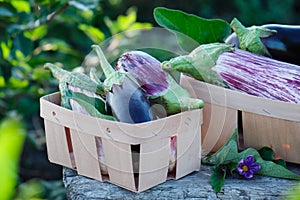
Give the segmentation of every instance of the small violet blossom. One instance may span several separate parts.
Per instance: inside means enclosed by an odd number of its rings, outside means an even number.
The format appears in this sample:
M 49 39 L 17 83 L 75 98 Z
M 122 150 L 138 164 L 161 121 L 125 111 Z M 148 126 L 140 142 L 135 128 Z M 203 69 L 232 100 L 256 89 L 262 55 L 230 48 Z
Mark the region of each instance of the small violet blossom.
M 260 169 L 260 165 L 255 163 L 255 161 L 254 156 L 250 155 L 251 156 L 248 156 L 244 159 L 239 162 L 237 168 L 240 174 L 244 176 L 244 177 L 248 179 L 252 178 L 254 173 Z

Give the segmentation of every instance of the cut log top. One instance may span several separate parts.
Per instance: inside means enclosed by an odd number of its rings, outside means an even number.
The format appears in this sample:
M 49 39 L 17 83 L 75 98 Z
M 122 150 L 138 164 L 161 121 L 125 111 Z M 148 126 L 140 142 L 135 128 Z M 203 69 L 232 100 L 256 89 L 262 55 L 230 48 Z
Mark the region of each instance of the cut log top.
M 227 178 L 221 193 L 216 194 L 213 190 L 209 182 L 211 171 L 209 166 L 203 165 L 201 167 L 201 171 L 193 173 L 178 180 L 169 180 L 166 182 L 140 193 L 135 193 L 122 188 L 107 182 L 101 182 L 84 177 L 79 175 L 74 171 L 68 168 L 64 168 L 63 173 L 63 179 L 67 192 L 67 196 L 69 200 L 94 199 L 212 199 L 210 200 L 219 199 L 268 199 L 272 200 L 281 199 L 286 199 L 286 197 L 297 184 L 298 182 L 291 180 L 259 176 L 256 176 L 249 180 L 247 180 L 241 177 Z M 288 168 L 297 173 L 300 174 L 300 165 L 289 164 Z

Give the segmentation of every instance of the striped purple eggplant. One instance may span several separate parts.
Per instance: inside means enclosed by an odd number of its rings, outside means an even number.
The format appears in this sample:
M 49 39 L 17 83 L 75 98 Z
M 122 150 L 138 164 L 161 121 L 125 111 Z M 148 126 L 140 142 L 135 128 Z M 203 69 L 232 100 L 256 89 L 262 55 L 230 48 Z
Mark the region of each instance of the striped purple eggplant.
M 164 71 L 161 67 L 161 62 L 156 59 L 150 55 L 144 52 L 138 51 L 131 51 L 125 53 L 121 55 L 115 65 L 115 69 L 121 72 L 128 72 L 132 77 L 136 79 L 138 83 L 145 91 L 149 98 L 149 100 L 152 105 L 157 104 L 163 106 L 164 110 L 160 109 L 155 110 L 154 113 L 158 118 L 165 117 L 166 114 L 169 115 L 175 114 L 185 110 L 195 109 L 202 108 L 204 104 L 202 100 L 190 97 L 190 95 L 187 90 L 180 86 L 173 78 L 170 74 Z
M 231 89 L 257 96 L 288 102 L 300 103 L 300 66 L 290 64 L 272 59 L 245 51 L 236 49 L 233 53 L 226 52 L 220 55 L 215 66 L 211 69 L 216 72 Z
M 201 45 L 188 55 L 177 57 L 163 63 L 163 68 L 170 70 L 175 70 L 186 73 L 199 80 L 215 84 L 235 90 L 257 96 L 286 102 L 296 103 L 300 103 L 300 66 L 275 60 L 267 57 L 251 53 L 243 50 L 235 49 L 230 45 L 222 43 L 213 43 Z
M 114 66 L 116 70 L 128 72 L 133 75 L 138 82 L 148 95 L 155 95 L 167 89 L 169 85 L 167 78 L 164 72 L 161 68 L 160 64 L 161 64 L 158 60 L 146 53 L 141 51 L 131 51 L 125 53 L 121 55 L 117 61 L 116 65 Z

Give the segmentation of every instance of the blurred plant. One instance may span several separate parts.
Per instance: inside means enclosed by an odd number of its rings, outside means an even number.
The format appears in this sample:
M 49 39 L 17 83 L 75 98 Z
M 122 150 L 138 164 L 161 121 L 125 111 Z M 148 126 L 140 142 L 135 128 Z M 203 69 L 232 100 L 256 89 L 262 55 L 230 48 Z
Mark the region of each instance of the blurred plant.
M 58 200 L 62 200 L 66 199 L 65 190 L 62 181 L 47 181 L 39 179 L 32 179 L 28 181 L 19 185 L 18 189 L 14 198 L 15 200 L 34 199 L 45 199 Z
M 110 18 L 112 11 L 109 7 L 109 3 L 105 1 L 93 0 L 0 0 L 0 120 L 14 113 L 21 118 L 16 123 L 13 119 L 3 120 L 0 132 L 0 186 L 0 194 L 7 194 L 8 199 L 13 195 L 15 186 L 19 182 L 16 199 L 21 197 L 58 199 L 63 196 L 64 190 L 61 182 L 46 181 L 37 179 L 25 181 L 33 177 L 42 178 L 57 177 L 48 167 L 45 174 L 45 162 L 50 164 L 46 159 L 46 155 L 40 160 L 41 154 L 46 154 L 45 147 L 45 140 L 42 121 L 39 115 L 39 97 L 57 90 L 57 83 L 43 67 L 44 63 L 48 62 L 55 63 L 69 70 L 76 68 L 83 60 L 84 56 L 91 50 L 90 45 L 100 43 L 112 35 L 125 30 L 152 26 L 148 23 L 136 23 L 136 9 L 132 8 L 128 10 L 127 15 L 118 16 L 115 21 Z M 25 143 L 20 166 L 21 177 L 18 178 L 18 163 L 20 154 L 22 150 L 24 139 Z M 10 140 L 17 136 L 19 130 L 23 131 L 22 137 L 11 146 Z M 7 124 L 11 124 L 10 128 L 4 128 Z M 5 157 L 6 152 L 12 150 Z M 38 152 L 42 153 L 33 153 L 32 150 Z M 13 154 L 11 159 L 9 154 Z M 35 174 L 26 174 L 31 172 Z
M 17 172 L 18 170 L 19 156 L 21 152 L 25 135 L 25 131 L 24 124 L 22 124 L 19 118 L 13 117 L 15 118 L 7 118 L 3 119 L 0 123 L 0 181 L 0 189 L 1 199 L 11 199 L 14 193 L 14 190 L 18 180 Z
M 300 183 L 296 184 L 296 186 L 292 187 L 292 189 L 287 192 L 286 191 L 285 198 L 288 200 L 299 200 L 300 198 Z

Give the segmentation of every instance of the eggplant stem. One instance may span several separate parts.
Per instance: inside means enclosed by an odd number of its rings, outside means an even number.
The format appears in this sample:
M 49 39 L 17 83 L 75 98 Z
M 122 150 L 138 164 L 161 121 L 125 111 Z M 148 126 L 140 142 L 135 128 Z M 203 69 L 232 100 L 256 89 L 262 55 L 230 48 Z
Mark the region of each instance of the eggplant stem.
M 100 64 L 105 76 L 108 77 L 113 73 L 115 72 L 115 71 L 108 61 L 107 60 L 102 50 L 99 45 L 92 45 L 92 47 L 95 51 L 98 57 L 98 59 L 100 63 Z

